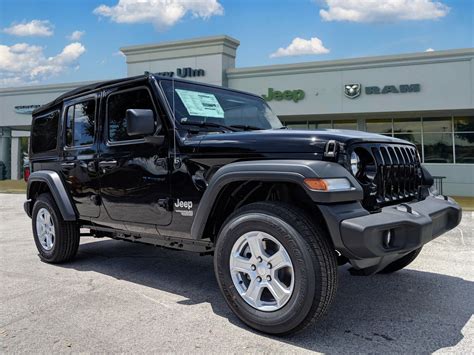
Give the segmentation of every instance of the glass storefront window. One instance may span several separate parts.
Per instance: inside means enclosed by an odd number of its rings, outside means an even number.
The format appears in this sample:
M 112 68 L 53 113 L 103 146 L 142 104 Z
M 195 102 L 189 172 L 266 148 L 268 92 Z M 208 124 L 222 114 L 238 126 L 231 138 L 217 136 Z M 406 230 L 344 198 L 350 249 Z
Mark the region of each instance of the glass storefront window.
M 334 120 L 333 123 L 333 127 L 334 129 L 338 129 L 357 130 L 358 129 L 356 120 Z
M 367 119 L 366 122 L 366 126 L 367 132 L 377 133 L 384 134 L 388 135 L 387 134 L 391 135 L 392 133 L 392 120 L 390 119 Z
M 330 129 L 332 128 L 332 124 L 330 120 L 326 120 L 322 121 L 310 122 L 309 127 L 311 129 Z
M 401 119 L 394 119 L 394 133 L 405 133 L 420 132 L 421 134 L 421 119 L 419 118 L 405 118 Z
M 470 131 L 474 132 L 474 117 L 455 117 L 454 120 L 454 128 L 455 132 L 464 131 Z
M 474 164 L 474 133 L 456 133 L 454 137 L 455 141 L 456 163 Z
M 402 139 L 410 142 L 416 145 L 418 151 L 421 157 L 422 153 L 422 142 L 421 133 L 397 133 L 393 135 L 396 138 Z
M 308 123 L 306 122 L 287 122 L 286 125 L 289 129 L 308 129 Z
M 452 121 L 450 117 L 443 117 L 441 118 L 423 118 L 423 131 L 426 132 L 442 133 L 445 132 L 452 132 Z
M 424 142 L 424 163 L 453 163 L 452 137 L 451 133 L 425 133 L 423 138 Z
M 419 152 L 424 163 L 465 164 L 474 164 L 474 116 L 460 116 L 462 117 L 393 118 L 375 118 L 365 119 L 366 131 L 405 140 L 415 144 Z M 288 127 L 294 129 L 345 129 L 358 130 L 358 124 L 356 119 L 344 119 L 342 120 L 314 120 L 294 122 L 286 122 Z

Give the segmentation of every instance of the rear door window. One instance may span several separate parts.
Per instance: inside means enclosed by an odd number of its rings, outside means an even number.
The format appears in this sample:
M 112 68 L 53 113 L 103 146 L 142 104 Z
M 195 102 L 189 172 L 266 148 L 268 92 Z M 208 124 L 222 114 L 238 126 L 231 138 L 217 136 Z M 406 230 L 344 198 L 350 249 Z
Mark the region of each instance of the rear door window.
M 36 117 L 33 120 L 32 130 L 31 135 L 31 148 L 33 153 L 39 153 L 51 151 L 56 149 L 57 143 L 57 137 L 59 117 L 59 110 L 55 110 L 46 114 Z

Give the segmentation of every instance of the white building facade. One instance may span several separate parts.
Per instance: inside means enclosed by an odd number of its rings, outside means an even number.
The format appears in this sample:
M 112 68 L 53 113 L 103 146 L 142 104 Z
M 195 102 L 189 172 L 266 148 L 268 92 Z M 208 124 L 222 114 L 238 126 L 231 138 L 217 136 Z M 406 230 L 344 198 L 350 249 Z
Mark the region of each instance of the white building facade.
M 235 62 L 239 41 L 227 36 L 216 36 L 188 40 L 122 48 L 127 60 L 127 76 L 141 75 L 145 71 L 223 86 L 250 92 L 263 96 L 283 122 L 291 128 L 308 129 L 327 128 L 360 130 L 384 134 L 412 141 L 418 146 L 424 164 L 433 175 L 444 177 L 444 193 L 456 196 L 474 196 L 474 48 L 398 55 L 243 68 L 235 68 Z M 0 89 L 0 178 L 21 179 L 22 169 L 22 157 L 26 149 L 31 117 L 28 113 L 33 106 L 43 104 L 67 91 L 87 83 L 63 84 Z

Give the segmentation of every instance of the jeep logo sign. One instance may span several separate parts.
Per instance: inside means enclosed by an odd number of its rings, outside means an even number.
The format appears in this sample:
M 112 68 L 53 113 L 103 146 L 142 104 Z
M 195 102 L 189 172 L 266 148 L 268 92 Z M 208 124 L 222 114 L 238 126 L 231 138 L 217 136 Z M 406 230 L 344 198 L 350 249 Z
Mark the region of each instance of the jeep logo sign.
M 271 100 L 281 101 L 283 100 L 292 101 L 296 103 L 301 100 L 305 97 L 305 93 L 304 91 L 300 89 L 294 90 L 287 90 L 281 91 L 275 90 L 272 88 L 268 88 L 268 92 L 267 95 L 262 95 L 263 99 L 266 101 L 273 101 Z

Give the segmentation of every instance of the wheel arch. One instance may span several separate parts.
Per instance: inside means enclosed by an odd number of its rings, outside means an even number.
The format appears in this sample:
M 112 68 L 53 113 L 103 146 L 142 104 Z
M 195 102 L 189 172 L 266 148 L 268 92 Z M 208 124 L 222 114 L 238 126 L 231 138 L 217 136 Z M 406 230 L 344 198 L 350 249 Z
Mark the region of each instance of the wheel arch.
M 51 194 L 53 199 L 58 207 L 62 216 L 65 221 L 76 221 L 78 215 L 73 205 L 72 200 L 65 187 L 58 173 L 54 171 L 38 171 L 31 174 L 28 180 L 27 191 L 27 202 L 24 207 L 30 217 L 34 201 L 41 193 L 45 193 L 47 192 Z
M 340 164 L 322 161 L 274 160 L 270 161 L 253 161 L 233 163 L 227 165 L 218 170 L 211 179 L 198 207 L 191 231 L 191 238 L 196 239 L 207 237 L 215 238 L 225 218 L 225 213 L 229 214 L 235 209 L 252 202 L 273 200 L 268 198 L 261 198 L 263 193 L 267 193 L 276 188 L 279 193 L 287 193 L 285 197 L 275 200 L 283 202 L 294 202 L 308 212 L 322 216 L 318 206 L 319 203 L 337 202 L 362 199 L 363 195 L 362 189 L 355 179 Z M 324 192 L 310 190 L 304 183 L 304 178 L 324 178 L 326 177 L 347 177 L 355 189 L 351 191 L 337 192 Z M 239 203 L 229 203 L 230 199 L 240 198 Z M 257 195 L 260 199 L 254 199 Z M 238 192 L 242 192 L 239 197 Z

